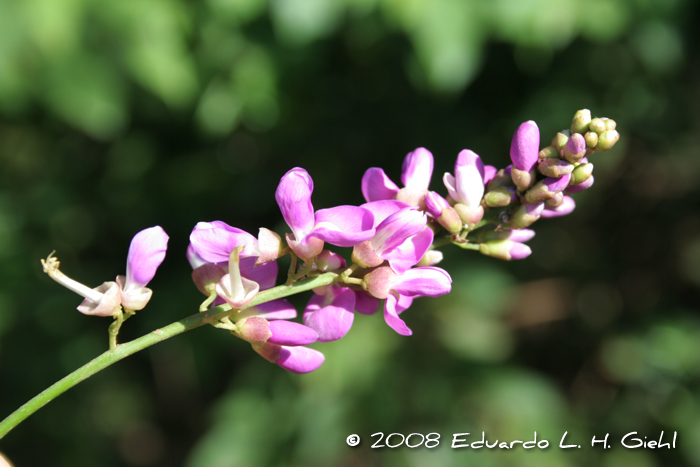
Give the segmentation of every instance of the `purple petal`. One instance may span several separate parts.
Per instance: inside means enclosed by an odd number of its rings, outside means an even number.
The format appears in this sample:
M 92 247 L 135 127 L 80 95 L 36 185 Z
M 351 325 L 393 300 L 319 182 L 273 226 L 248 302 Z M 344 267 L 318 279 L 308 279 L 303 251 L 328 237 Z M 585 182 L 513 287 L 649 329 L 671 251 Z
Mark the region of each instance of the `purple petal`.
M 164 259 L 166 252 L 169 237 L 160 226 L 155 226 L 141 231 L 134 236 L 130 245 L 127 258 L 127 268 L 125 290 L 134 287 L 138 288 L 145 287 L 153 278 L 157 269 Z
M 274 287 L 277 279 L 278 269 L 278 264 L 274 261 L 266 263 L 255 267 L 256 257 L 240 258 L 240 270 L 242 276 L 259 284 L 261 290 L 265 290 Z
M 272 301 L 263 303 L 243 310 L 239 313 L 231 317 L 237 321 L 238 320 L 249 317 L 258 316 L 264 318 L 269 321 L 274 320 L 286 320 L 296 318 L 297 312 L 291 303 L 285 299 L 277 299 Z
M 432 244 L 434 235 L 430 228 L 424 228 L 421 232 L 408 239 L 398 247 L 390 252 L 385 254 L 384 258 L 389 261 L 390 266 L 397 274 L 401 274 L 417 264 L 421 260 Z
M 484 184 L 485 186 L 492 181 L 495 177 L 497 173 L 498 169 L 495 167 L 490 165 L 486 165 L 485 167 L 484 165 Z
M 558 217 L 570 214 L 575 208 L 575 202 L 570 196 L 565 196 L 563 200 L 562 204 L 556 207 L 545 206 L 545 207 L 541 215 L 542 218 L 551 218 Z
M 384 220 L 376 229 L 376 234 L 372 237 L 371 242 L 372 246 L 378 255 L 383 256 L 384 252 L 389 252 L 400 245 L 407 239 L 421 231 L 425 228 L 427 221 L 426 214 L 409 207 L 396 212 Z
M 593 185 L 594 181 L 594 177 L 592 176 L 583 182 L 575 185 L 572 185 L 565 189 L 564 194 L 567 195 L 575 194 L 585 190 L 589 188 Z
M 399 189 L 397 185 L 391 181 L 381 168 L 370 168 L 365 173 L 362 179 L 361 185 L 363 196 L 367 202 L 395 199 Z
M 443 210 L 449 208 L 449 204 L 445 198 L 444 198 L 436 192 L 430 190 L 425 197 L 426 206 L 428 211 L 433 217 L 437 218 L 441 215 Z
M 470 207 L 478 207 L 484 194 L 485 187 L 483 181 L 483 177 L 476 166 L 472 165 L 464 165 L 455 169 L 455 186 L 458 197 L 455 200 Z
M 474 167 L 478 172 L 482 181 L 485 176 L 485 168 L 483 163 L 480 158 L 477 154 L 470 150 L 462 150 L 459 154 L 455 166 L 455 175 L 459 168 L 464 167 Z
M 282 346 L 279 351 L 279 357 L 275 363 L 286 370 L 296 373 L 307 373 L 316 370 L 323 362 L 325 358 L 321 352 L 305 347 L 298 346 L 292 347 Z
M 317 211 L 316 216 L 316 224 L 313 232 L 313 236 L 334 245 L 344 247 L 350 247 L 372 238 L 375 233 L 374 226 L 374 217 L 371 211 L 355 206 L 340 206 Z
M 313 191 L 313 182 L 310 176 L 306 170 L 297 167 L 287 172 L 282 178 L 275 193 L 275 197 L 282 213 L 284 219 L 294 234 L 297 241 L 300 241 L 313 230 L 315 222 L 313 207 L 311 201 L 311 195 Z
M 535 236 L 535 231 L 530 229 L 514 229 L 509 231 L 510 235 L 507 238 L 512 241 L 517 242 L 527 242 Z
M 402 295 L 409 297 L 425 296 L 436 297 L 450 292 L 452 279 L 447 272 L 440 268 L 434 267 L 420 267 L 411 269 L 400 275 L 394 276 L 391 280 L 391 289 Z
M 514 166 L 519 169 L 527 172 L 531 171 L 538 160 L 540 137 L 539 130 L 535 121 L 528 121 L 521 124 L 516 131 L 513 137 L 510 150 L 510 155 Z
M 220 221 L 215 221 L 211 222 L 199 222 L 193 230 L 190 236 L 190 240 L 192 249 L 197 256 L 203 260 L 210 263 L 221 263 L 228 262 L 230 253 L 235 247 L 243 245 L 245 249 L 239 254 L 243 257 L 257 256 L 257 239 L 252 235 L 240 229 L 230 226 L 224 222 Z
M 193 270 L 198 268 L 208 263 L 197 255 L 192 245 L 193 244 L 189 244 L 186 253 L 187 259 L 191 266 Z
M 266 341 L 274 344 L 295 346 L 311 344 L 317 340 L 317 333 L 311 328 L 298 323 L 282 320 L 269 321 L 269 328 L 273 335 Z
M 383 221 L 392 214 L 402 209 L 410 207 L 407 203 L 396 200 L 382 200 L 380 201 L 375 201 L 366 203 L 360 206 L 361 207 L 370 210 L 374 216 L 374 226 L 375 228 Z
M 304 324 L 317 332 L 319 342 L 328 342 L 340 339 L 348 332 L 352 325 L 354 317 L 353 311 L 355 307 L 355 292 L 350 289 L 344 288 L 331 289 L 331 293 L 333 298 L 330 304 L 324 306 L 326 300 L 325 296 L 314 295 L 310 300 L 306 308 L 304 315 Z
M 378 311 L 379 305 L 379 299 L 373 297 L 364 291 L 358 290 L 359 291 L 354 291 L 355 295 L 355 311 L 365 315 L 372 315 Z
M 555 193 L 560 192 L 567 188 L 572 175 L 568 174 L 558 178 L 548 177 L 542 182 L 547 186 L 548 190 Z
M 523 259 L 529 256 L 532 252 L 529 246 L 522 243 L 517 242 L 513 242 L 513 246 L 511 247 L 510 252 L 511 259 L 516 260 Z
M 390 293 L 385 300 L 384 317 L 387 324 L 398 333 L 405 336 L 408 336 L 412 335 L 412 331 L 399 316 L 399 312 L 397 309 L 399 298 L 396 293 Z
M 420 190 L 427 190 L 429 186 L 433 170 L 434 163 L 432 154 L 426 149 L 421 147 L 408 154 L 404 160 L 402 170 L 401 180 L 404 186 L 408 188 Z
M 583 135 L 578 133 L 574 133 L 568 140 L 566 144 L 566 149 L 570 151 L 570 152 L 574 154 L 578 154 L 586 150 L 586 143 L 585 139 Z

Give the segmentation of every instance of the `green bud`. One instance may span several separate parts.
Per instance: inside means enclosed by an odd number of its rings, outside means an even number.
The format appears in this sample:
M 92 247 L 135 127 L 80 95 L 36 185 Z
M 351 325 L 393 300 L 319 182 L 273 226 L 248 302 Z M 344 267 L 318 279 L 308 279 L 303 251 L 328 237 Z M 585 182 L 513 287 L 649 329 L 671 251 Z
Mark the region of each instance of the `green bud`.
M 551 198 L 545 201 L 545 205 L 548 206 L 552 207 L 556 207 L 560 206 L 563 202 L 564 196 L 562 192 L 558 192 Z
M 599 140 L 598 133 L 590 131 L 586 133 L 585 132 L 584 138 L 586 142 L 586 146 L 589 148 L 595 148 Z
M 536 172 L 535 168 L 529 172 L 524 171 L 517 169 L 514 165 L 511 168 L 511 175 L 513 182 L 520 191 L 525 190 L 531 186 L 534 182 L 536 177 Z
M 615 130 L 616 128 L 616 123 L 614 120 L 607 118 L 602 119 L 605 121 L 606 126 L 606 130 Z
M 590 121 L 589 126 L 589 130 L 594 132 L 600 135 L 602 133 L 607 130 L 606 124 L 604 120 L 600 118 L 594 118 Z
M 616 130 L 607 130 L 600 135 L 599 140 L 597 146 L 598 150 L 604 151 L 612 148 L 619 139 L 620 135 Z
M 583 109 L 576 112 L 570 129 L 572 133 L 586 133 L 589 129 L 589 124 L 591 120 L 591 114 L 589 109 Z
M 570 130 L 564 130 L 564 131 L 557 133 L 557 134 L 552 141 L 552 145 L 553 145 L 558 149 L 556 150 L 562 151 L 566 145 L 569 139 L 570 135 L 568 134 Z
M 484 197 L 484 201 L 487 207 L 502 207 L 507 206 L 513 201 L 514 191 L 515 190 L 511 191 L 508 187 L 499 187 L 486 193 Z
M 570 185 L 576 185 L 582 183 L 590 178 L 592 174 L 594 167 L 592 163 L 584 163 L 586 164 L 581 164 L 575 168 L 572 174 Z
M 538 166 L 538 169 L 540 173 L 548 177 L 553 177 L 558 178 L 564 175 L 570 174 L 574 169 L 574 165 L 562 160 L 558 159 L 546 159 L 540 162 Z
M 526 228 L 539 219 L 541 213 L 541 209 L 529 204 L 523 204 L 516 210 L 511 219 L 511 224 L 514 228 L 519 229 Z
M 506 169 L 500 169 L 497 173 L 495 177 L 490 181 L 486 188 L 486 192 L 502 186 L 513 186 L 513 181 L 510 175 L 504 171 Z M 449 204 L 454 205 L 454 202 Z
M 525 193 L 524 198 L 527 203 L 539 203 L 551 198 L 553 194 L 544 183 L 542 181 L 538 182 L 538 183 Z
M 455 209 L 450 207 L 443 210 L 438 220 L 439 224 L 443 226 L 449 233 L 455 234 L 459 233 L 462 229 L 463 224 L 459 215 Z
M 542 160 L 542 159 L 559 158 L 560 154 L 556 147 L 552 145 L 546 147 L 539 152 L 539 159 Z

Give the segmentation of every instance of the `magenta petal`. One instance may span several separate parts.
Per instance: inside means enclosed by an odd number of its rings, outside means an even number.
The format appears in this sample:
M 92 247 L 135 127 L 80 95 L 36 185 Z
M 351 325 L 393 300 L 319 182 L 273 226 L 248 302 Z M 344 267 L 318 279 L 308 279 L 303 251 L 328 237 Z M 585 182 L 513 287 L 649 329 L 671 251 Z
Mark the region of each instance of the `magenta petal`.
M 510 252 L 511 259 L 516 260 L 524 259 L 530 255 L 532 251 L 531 251 L 530 247 L 522 243 L 514 242 L 513 246 L 511 247 Z
M 495 167 L 490 165 L 486 165 L 485 167 L 484 165 L 484 184 L 485 186 L 492 181 L 495 177 L 497 173 L 498 169 Z
M 407 203 L 396 200 L 380 200 L 366 203 L 359 206 L 372 212 L 374 216 L 374 227 L 376 227 L 388 217 L 399 210 L 410 207 Z
M 394 293 L 390 293 L 385 300 L 384 317 L 387 324 L 398 333 L 405 336 L 409 336 L 412 335 L 412 331 L 398 315 L 399 311 L 397 310 L 398 296 Z
M 440 268 L 434 267 L 420 267 L 411 269 L 400 275 L 394 276 L 391 281 L 392 282 L 391 289 L 399 293 L 408 297 L 425 296 L 436 297 L 450 292 L 452 279 L 447 272 Z
M 372 246 L 378 255 L 382 256 L 402 244 L 405 240 L 421 231 L 425 228 L 427 221 L 426 215 L 422 212 L 409 207 L 396 212 L 383 221 L 376 229 L 376 234 L 372 237 L 371 242 Z
M 527 242 L 535 236 L 535 231 L 530 229 L 515 229 L 508 231 L 511 234 L 507 238 L 512 241 L 517 242 Z
M 231 226 L 221 221 L 214 221 L 212 222 L 199 222 L 193 230 L 190 236 L 191 247 L 196 256 L 209 263 L 221 263 L 228 262 L 231 251 L 238 246 L 243 245 L 245 249 L 239 254 L 243 257 L 257 256 L 257 239 L 250 234 L 240 229 Z
M 313 191 L 313 182 L 310 176 L 306 170 L 297 167 L 287 172 L 282 178 L 275 193 L 275 197 L 282 213 L 284 219 L 291 229 L 294 234 L 297 241 L 300 241 L 313 230 L 315 222 L 313 207 L 311 201 L 311 195 Z
M 368 202 L 395 199 L 399 189 L 397 185 L 393 182 L 392 182 L 381 168 L 369 168 L 362 177 L 361 187 L 364 198 Z
M 559 178 L 549 177 L 545 178 L 543 182 L 547 187 L 549 191 L 554 192 L 560 192 L 568 187 L 571 176 L 570 173 Z
M 359 291 L 354 291 L 355 295 L 355 311 L 365 315 L 372 315 L 378 311 L 379 305 L 380 300 L 370 295 L 364 291 L 358 290 Z
M 258 283 L 261 290 L 265 290 L 275 286 L 276 280 L 277 280 L 278 268 L 276 261 L 267 262 L 256 267 L 255 265 L 256 259 L 255 257 L 248 257 L 246 258 L 241 258 L 240 265 L 241 275 L 245 278 Z
M 141 288 L 146 286 L 153 278 L 157 269 L 164 259 L 166 252 L 169 237 L 160 226 L 155 226 L 141 231 L 134 236 L 130 245 L 127 258 L 127 268 L 125 289 L 133 287 Z
M 398 247 L 383 256 L 389 262 L 390 266 L 397 274 L 401 274 L 416 264 L 421 260 L 432 244 L 434 235 L 430 228 L 424 228 L 421 232 L 408 239 Z
M 317 340 L 317 333 L 312 329 L 299 323 L 282 320 L 269 321 L 269 328 L 273 335 L 266 341 L 274 344 L 294 346 L 311 344 Z
M 316 224 L 313 232 L 313 236 L 334 245 L 344 247 L 350 247 L 372 238 L 375 233 L 374 226 L 374 217 L 371 212 L 363 208 L 355 206 L 340 206 L 332 208 L 316 211 Z
M 439 218 L 443 210 L 449 208 L 449 204 L 445 198 L 444 198 L 436 192 L 430 190 L 425 197 L 426 206 L 429 213 L 435 218 Z
M 594 181 L 594 177 L 592 176 L 583 182 L 575 185 L 572 185 L 565 189 L 564 194 L 569 195 L 578 193 L 585 190 L 589 188 L 593 185 Z
M 296 373 L 307 373 L 316 370 L 323 362 L 325 358 L 321 352 L 305 347 L 298 346 L 292 347 L 282 346 L 279 351 L 279 357 L 275 363 L 286 370 Z
M 354 319 L 354 313 L 339 306 L 329 305 L 305 316 L 304 323 L 318 333 L 318 342 L 328 342 L 337 340 L 345 336 L 350 329 Z M 354 301 L 354 293 L 350 291 L 353 295 L 353 303 Z
M 551 218 L 558 217 L 570 214 L 574 210 L 576 206 L 575 202 L 570 196 L 565 196 L 561 205 L 556 207 L 546 206 L 541 215 L 542 218 Z
M 528 121 L 521 124 L 516 131 L 513 137 L 510 150 L 510 155 L 514 166 L 519 169 L 528 172 L 534 167 L 538 160 L 540 137 L 539 130 L 535 121 Z
M 421 147 L 408 154 L 404 160 L 402 167 L 402 171 L 401 180 L 404 186 L 410 188 L 420 190 L 427 190 L 429 186 L 434 164 L 433 155 L 426 149 Z

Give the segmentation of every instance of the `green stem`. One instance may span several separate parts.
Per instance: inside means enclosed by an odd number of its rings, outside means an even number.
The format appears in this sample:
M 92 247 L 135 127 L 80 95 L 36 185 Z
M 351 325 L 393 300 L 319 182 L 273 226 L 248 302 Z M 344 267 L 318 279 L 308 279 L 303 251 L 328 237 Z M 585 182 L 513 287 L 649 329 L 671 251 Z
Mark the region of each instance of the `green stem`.
M 200 312 L 164 327 L 153 331 L 148 334 L 127 343 L 121 344 L 99 356 L 52 385 L 19 408 L 0 423 L 0 439 L 25 419 L 58 396 L 89 377 L 126 357 L 146 348 L 182 333 L 204 325 L 216 323 L 238 311 L 227 305 L 221 305 L 204 312 Z M 273 300 L 281 298 L 335 282 L 339 276 L 334 273 L 326 273 L 316 277 L 298 282 L 292 285 L 283 285 L 266 290 L 257 294 L 249 306 L 253 306 Z

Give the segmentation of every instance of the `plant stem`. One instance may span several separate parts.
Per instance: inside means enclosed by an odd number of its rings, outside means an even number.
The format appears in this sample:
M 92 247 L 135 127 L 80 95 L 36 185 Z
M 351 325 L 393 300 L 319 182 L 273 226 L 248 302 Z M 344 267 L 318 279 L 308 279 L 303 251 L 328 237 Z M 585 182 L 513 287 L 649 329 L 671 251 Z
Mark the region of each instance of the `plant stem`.
M 240 310 L 232 309 L 227 305 L 221 305 L 204 312 L 200 312 L 161 328 L 130 342 L 118 345 L 113 349 L 107 351 L 54 384 L 23 405 L 0 423 L 0 439 L 25 419 L 58 396 L 89 377 L 126 357 L 169 338 L 204 325 L 216 323 Z M 292 285 L 282 285 L 258 293 L 249 306 L 253 306 L 332 283 L 338 279 L 338 275 L 331 272 L 298 282 Z

